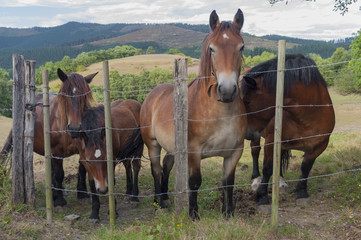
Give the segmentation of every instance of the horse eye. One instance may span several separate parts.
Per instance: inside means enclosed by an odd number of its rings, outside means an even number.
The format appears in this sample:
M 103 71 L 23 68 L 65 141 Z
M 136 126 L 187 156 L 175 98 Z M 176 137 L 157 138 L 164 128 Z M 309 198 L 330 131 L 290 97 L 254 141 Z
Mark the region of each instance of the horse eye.
M 209 48 L 212 55 L 216 54 L 215 53 L 214 49 L 210 47 L 211 48 Z
M 244 46 L 243 44 L 239 51 L 242 52 L 243 52 L 244 48 Z

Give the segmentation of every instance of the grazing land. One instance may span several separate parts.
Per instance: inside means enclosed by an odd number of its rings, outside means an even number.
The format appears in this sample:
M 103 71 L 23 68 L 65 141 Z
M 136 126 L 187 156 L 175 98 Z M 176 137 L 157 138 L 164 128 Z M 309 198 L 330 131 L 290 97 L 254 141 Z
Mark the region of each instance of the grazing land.
M 90 225 L 88 220 L 91 209 L 90 200 L 78 201 L 74 192 L 70 191 L 66 193 L 67 207 L 54 209 L 54 223 L 46 224 L 44 175 L 45 167 L 44 158 L 38 155 L 34 156 L 35 185 L 37 203 L 34 209 L 22 204 L 15 207 L 11 205 L 11 179 L 6 166 L 1 166 L 0 183 L 0 239 L 7 239 L 330 239 L 361 239 L 361 171 L 355 171 L 324 177 L 310 179 L 308 183 L 311 200 L 307 205 L 295 205 L 295 182 L 289 182 L 289 189 L 280 198 L 279 220 L 280 226 L 277 233 L 269 228 L 270 215 L 258 213 L 256 209 L 255 195 L 249 185 L 251 176 L 252 160 L 248 141 L 245 142 L 246 148 L 236 170 L 236 183 L 234 199 L 236 203 L 235 216 L 228 220 L 223 218 L 221 212 L 221 190 L 215 189 L 221 185 L 222 169 L 222 160 L 215 157 L 202 161 L 202 174 L 203 180 L 198 199 L 201 221 L 192 222 L 187 216 L 187 212 L 179 216 L 173 213 L 173 208 L 155 211 L 157 207 L 153 205 L 154 188 L 149 162 L 145 157 L 142 161 L 139 184 L 141 198 L 139 203 L 132 202 L 125 195 L 125 168 L 120 164 L 116 167 L 117 221 L 114 231 L 110 230 L 108 214 L 108 197 L 101 197 L 100 224 Z M 327 149 L 316 161 L 310 175 L 311 177 L 361 168 L 361 95 L 342 96 L 330 89 L 336 115 L 336 126 Z M 172 68 L 174 55 L 167 56 L 167 63 L 160 59 L 145 60 L 148 55 L 110 61 L 110 69 L 138 74 L 142 69 L 156 66 Z M 73 156 L 64 160 L 65 178 L 64 187 L 69 190 L 76 190 L 78 156 Z M 298 179 L 302 157 L 302 152 L 292 151 L 293 156 L 285 176 L 286 180 Z M 2 147 L 12 125 L 12 119 L 0 117 L 0 145 Z M 101 70 L 101 63 L 91 65 L 86 72 L 91 73 Z M 81 219 L 70 221 L 63 218 L 70 214 L 78 214 Z M 101 71 L 97 79 L 93 80 L 95 85 L 101 85 Z M 170 192 L 174 189 L 174 178 L 172 174 L 170 181 Z M 144 156 L 148 156 L 145 149 Z

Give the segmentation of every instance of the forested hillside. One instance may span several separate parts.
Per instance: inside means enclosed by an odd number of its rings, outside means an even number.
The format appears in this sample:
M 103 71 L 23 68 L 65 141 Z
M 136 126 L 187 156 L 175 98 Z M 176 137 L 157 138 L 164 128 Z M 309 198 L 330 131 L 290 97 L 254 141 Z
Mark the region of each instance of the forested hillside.
M 25 29 L 5 28 L 0 28 L 0 67 L 4 69 L 10 69 L 12 64 L 11 55 L 15 53 L 23 55 L 27 59 L 33 59 L 37 61 L 37 66 L 43 65 L 48 61 L 60 61 L 65 55 L 73 58 L 82 52 L 112 48 L 118 45 L 131 45 L 144 51 L 150 46 L 154 49 L 156 53 L 163 53 L 167 51 L 171 48 L 177 48 L 187 55 L 195 58 L 199 58 L 201 47 L 201 43 L 204 37 L 209 31 L 209 25 L 194 25 L 178 23 L 170 24 L 125 24 L 121 23 L 113 24 L 102 24 L 70 22 L 60 26 L 45 28 L 37 27 Z M 350 42 L 347 39 L 343 42 L 330 42 L 300 39 L 274 35 L 257 37 L 243 32 L 246 44 L 245 56 L 255 56 L 260 54 L 264 51 L 275 52 L 277 48 L 277 39 L 286 39 L 287 43 L 288 53 L 297 52 L 305 54 L 314 53 L 318 54 L 324 58 L 330 57 L 337 47 L 343 47 L 347 49 Z M 148 29 L 157 30 L 152 32 Z

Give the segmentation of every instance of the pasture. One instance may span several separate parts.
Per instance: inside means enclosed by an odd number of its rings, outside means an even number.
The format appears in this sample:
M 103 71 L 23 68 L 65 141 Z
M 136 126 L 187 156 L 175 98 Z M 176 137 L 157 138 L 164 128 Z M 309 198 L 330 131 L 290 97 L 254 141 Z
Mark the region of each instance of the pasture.
M 296 206 L 294 202 L 296 182 L 289 182 L 289 191 L 280 197 L 279 230 L 276 234 L 269 229 L 270 216 L 257 213 L 256 208 L 255 196 L 250 187 L 252 160 L 249 147 L 249 141 L 245 141 L 245 149 L 236 171 L 235 188 L 235 216 L 227 221 L 223 218 L 220 210 L 222 203 L 220 190 L 214 189 L 221 185 L 222 161 L 215 157 L 203 160 L 201 168 L 203 179 L 198 198 L 200 221 L 192 222 L 185 213 L 180 216 L 175 215 L 172 208 L 155 212 L 153 202 L 154 189 L 149 160 L 143 158 L 139 179 L 140 196 L 146 196 L 137 203 L 130 202 L 128 198 L 121 195 L 125 193 L 125 171 L 122 165 L 117 165 L 116 174 L 117 223 L 114 231 L 110 231 L 107 205 L 108 201 L 107 197 L 101 197 L 100 224 L 89 225 L 89 218 L 92 204 L 87 200 L 78 202 L 75 192 L 68 191 L 66 197 L 69 206 L 54 210 L 54 224 L 46 225 L 45 206 L 44 173 L 45 169 L 43 156 L 35 156 L 34 163 L 37 205 L 35 209 L 31 209 L 25 205 L 11 207 L 11 185 L 7 175 L 0 174 L 0 235 L 2 239 L 197 239 L 361 239 L 361 171 L 343 173 L 309 180 L 309 191 L 312 201 L 308 205 Z M 345 170 L 361 168 L 361 104 L 361 96 L 357 95 L 341 96 L 331 89 L 330 91 L 336 114 L 336 126 L 328 147 L 316 161 L 310 176 L 335 173 Z M 76 190 L 76 178 L 78 163 L 78 156 L 73 156 L 64 160 L 65 177 L 64 188 L 71 190 Z M 301 161 L 301 152 L 292 151 L 293 156 L 285 176 L 285 180 L 298 179 Z M 12 125 L 11 119 L 0 117 L 0 146 L 2 146 Z M 70 221 L 63 218 L 70 214 L 79 214 L 81 219 Z M 129 71 L 139 72 L 138 64 L 128 65 Z M 170 180 L 170 191 L 174 190 L 173 170 Z M 93 65 L 83 74 L 94 72 Z M 167 60 L 170 68 L 173 64 L 173 60 Z M 144 155 L 148 157 L 146 149 Z M 110 60 L 110 68 L 113 68 Z

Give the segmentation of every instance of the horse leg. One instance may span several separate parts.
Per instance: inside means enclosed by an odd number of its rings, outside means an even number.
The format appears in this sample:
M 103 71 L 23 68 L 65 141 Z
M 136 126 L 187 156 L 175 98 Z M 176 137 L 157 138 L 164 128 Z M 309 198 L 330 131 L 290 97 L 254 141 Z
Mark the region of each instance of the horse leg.
M 56 188 L 57 189 L 53 189 L 53 193 L 54 207 L 59 206 L 65 206 L 67 203 L 63 195 L 63 191 L 59 189 L 63 189 L 62 184 L 64 178 L 63 161 L 62 159 L 55 159 L 53 158 L 51 162 L 52 168 L 52 183 L 54 188 Z
M 160 197 L 161 193 L 161 180 L 162 168 L 160 164 L 160 156 L 161 148 L 158 144 L 154 144 L 154 145 L 148 147 L 149 157 L 150 155 L 151 166 L 151 170 L 154 181 L 155 193 L 154 199 L 154 203 L 159 204 L 160 208 L 164 208 L 166 207 L 163 201 L 163 198 Z
M 97 193 L 95 185 L 95 182 L 92 175 L 89 172 L 88 175 L 88 179 L 90 188 L 92 195 L 91 193 L 92 205 L 92 211 L 90 217 L 90 219 L 99 220 L 99 213 L 100 205 L 99 196 L 95 193 Z
M 260 138 L 256 139 L 258 140 L 251 140 L 251 144 L 250 142 L 251 147 L 251 151 L 253 162 L 253 167 L 252 178 L 252 183 L 251 187 L 253 191 L 256 191 L 261 181 L 260 177 L 259 166 L 259 157 L 261 148 L 260 143 Z
M 126 171 L 126 193 L 127 195 L 131 195 L 132 194 L 133 182 L 133 175 L 131 167 L 131 163 L 130 160 L 122 160 L 123 163 Z
M 86 170 L 82 163 L 80 162 L 79 161 L 78 174 L 77 192 L 77 198 L 80 199 L 89 198 L 89 194 L 87 193 L 86 180 Z
M 192 157 L 189 154 L 188 158 L 189 170 L 189 189 L 191 190 L 189 194 L 189 213 L 190 217 L 194 220 L 199 220 L 198 207 L 197 200 L 198 190 L 201 185 L 202 181 L 200 165 L 201 161 L 200 155 L 198 158 Z
M 224 217 L 228 218 L 234 215 L 233 196 L 233 189 L 235 174 L 236 166 L 242 154 L 243 150 L 241 150 L 233 153 L 231 157 L 224 158 L 223 165 L 223 172 L 222 183 L 224 188 L 223 189 L 223 202 L 222 213 L 226 216 Z M 240 147 L 243 148 L 243 145 Z
M 134 179 L 132 191 L 132 195 L 131 201 L 139 202 L 138 193 L 139 195 L 138 182 L 138 178 L 141 166 L 141 159 L 133 159 L 131 163 L 132 165 Z
M 326 148 L 328 144 L 328 140 L 323 142 L 315 149 L 314 149 L 312 153 L 305 153 L 303 159 L 301 167 L 301 175 L 298 182 L 296 189 L 297 195 L 296 199 L 307 198 L 310 196 L 307 192 L 307 179 L 309 175 L 310 170 L 311 170 L 315 160 Z
M 263 175 L 261 183 L 257 190 L 256 195 L 257 205 L 263 205 L 270 204 L 270 202 L 268 196 L 268 183 L 273 171 L 273 145 L 268 145 L 267 143 L 273 141 L 273 135 L 267 139 L 264 147 L 264 158 L 263 169 L 262 173 Z M 267 141 L 269 139 L 271 141 Z
M 172 169 L 174 165 L 174 156 L 170 154 L 167 153 L 163 160 L 163 169 L 161 187 L 162 197 L 164 201 L 169 200 L 169 197 L 167 193 L 168 192 L 169 176 Z

